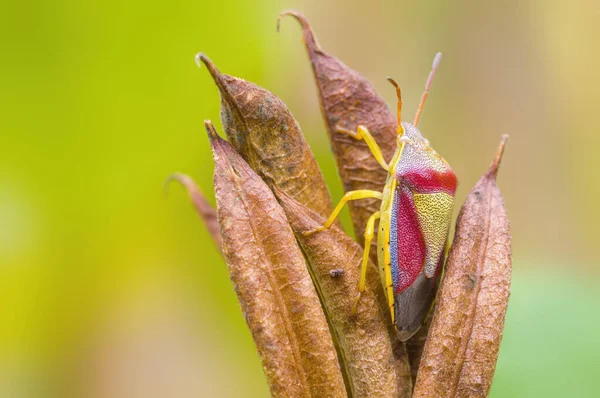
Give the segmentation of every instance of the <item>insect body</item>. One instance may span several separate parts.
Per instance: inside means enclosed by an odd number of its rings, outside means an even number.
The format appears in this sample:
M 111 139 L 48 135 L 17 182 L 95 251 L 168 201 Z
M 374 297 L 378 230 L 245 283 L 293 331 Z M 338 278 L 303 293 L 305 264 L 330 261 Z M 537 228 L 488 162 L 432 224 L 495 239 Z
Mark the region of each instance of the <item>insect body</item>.
M 345 130 L 341 131 L 366 142 L 379 164 L 389 172 L 383 192 L 360 190 L 347 192 L 321 230 L 330 227 L 347 201 L 368 198 L 382 199 L 381 208 L 369 218 L 365 231 L 365 246 L 356 304 L 365 288 L 366 271 L 371 243 L 374 236 L 375 221 L 379 219 L 377 247 L 378 253 L 378 267 L 390 309 L 392 320 L 396 327 L 399 339 L 403 341 L 409 338 L 421 327 L 427 316 L 435 296 L 437 284 L 445 258 L 445 250 L 451 218 L 454 196 L 457 184 L 456 176 L 446 161 L 430 146 L 429 141 L 424 138 L 416 126 L 433 77 L 442 56 L 439 52 L 435 58 L 431 72 L 413 124 L 400 121 L 402 104 L 400 89 L 394 81 L 389 79 L 396 88 L 398 97 L 398 128 L 397 149 L 390 162 L 386 163 L 377 144 L 364 126 L 358 126 L 357 133 Z

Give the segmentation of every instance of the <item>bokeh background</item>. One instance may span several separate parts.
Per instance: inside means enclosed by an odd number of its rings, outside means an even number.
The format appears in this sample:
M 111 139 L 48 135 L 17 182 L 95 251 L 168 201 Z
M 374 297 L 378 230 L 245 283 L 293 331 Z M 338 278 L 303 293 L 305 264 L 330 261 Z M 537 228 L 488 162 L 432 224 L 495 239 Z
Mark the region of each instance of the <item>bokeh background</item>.
M 391 74 L 402 86 L 406 116 L 414 113 L 435 51 L 443 51 L 444 57 L 421 121 L 421 129 L 454 168 L 460 180 L 458 204 L 490 163 L 502 133 L 510 136 L 499 178 L 511 221 L 514 253 L 513 289 L 491 397 L 594 397 L 599 391 L 600 344 L 598 250 L 600 211 L 598 110 L 600 102 L 600 57 L 598 53 L 600 2 L 590 0 L 466 1 L 274 1 L 69 1 L 0 2 L 0 397 L 241 397 L 266 397 L 269 391 L 222 260 L 180 186 L 173 186 L 168 200 L 162 193 L 162 181 L 174 170 L 191 174 L 212 202 L 212 160 L 202 121 L 212 118 L 220 130 L 218 93 L 207 72 L 194 65 L 194 54 L 204 50 L 223 72 L 244 78 L 269 89 L 285 101 L 297 118 L 324 171 L 334 199 L 343 195 L 327 140 L 311 71 L 295 20 L 283 20 L 281 34 L 274 32 L 277 14 L 287 8 L 297 8 L 309 18 L 323 47 L 369 78 L 392 107 L 396 96 L 384 77 Z M 350 232 L 348 212 L 342 220 Z

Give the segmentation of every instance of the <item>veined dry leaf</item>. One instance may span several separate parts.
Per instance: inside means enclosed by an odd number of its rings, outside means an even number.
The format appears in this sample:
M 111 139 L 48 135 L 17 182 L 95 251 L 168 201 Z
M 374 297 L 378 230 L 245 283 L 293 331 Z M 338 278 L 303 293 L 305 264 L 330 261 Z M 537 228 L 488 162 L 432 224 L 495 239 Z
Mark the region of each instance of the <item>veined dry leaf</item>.
M 207 120 L 206 126 L 210 138 L 215 164 L 214 174 L 218 216 L 223 242 L 223 252 L 233 284 L 262 362 L 272 395 L 279 397 L 300 397 L 316 396 L 346 397 L 346 391 L 337 356 L 323 311 L 300 249 L 284 213 L 270 189 L 229 144 L 217 135 L 211 122 Z
M 392 157 L 396 148 L 397 132 L 397 120 L 384 101 L 378 95 L 369 81 L 357 72 L 351 69 L 336 58 L 327 54 L 321 49 L 307 20 L 300 12 L 289 10 L 282 13 L 279 18 L 288 15 L 295 17 L 302 26 L 304 40 L 316 80 L 322 112 L 325 119 L 332 148 L 336 158 L 338 169 L 345 191 L 364 189 L 382 191 L 388 174 L 376 161 L 364 141 L 359 141 L 337 130 L 342 129 L 355 131 L 358 125 L 365 125 L 380 147 L 384 157 L 388 162 Z M 361 245 L 364 244 L 364 231 L 368 218 L 380 208 L 380 201 L 373 199 L 362 199 L 364 200 L 348 202 L 357 239 Z M 376 250 L 371 250 L 372 260 L 376 261 Z M 376 246 L 376 240 L 372 243 Z
M 165 190 L 166 190 L 171 181 L 176 181 L 183 185 L 187 192 L 194 207 L 206 226 L 208 231 L 219 251 L 222 251 L 222 241 L 216 211 L 208 202 L 194 181 L 190 176 L 180 173 L 174 173 L 165 180 Z
M 510 230 L 503 199 L 496 182 L 498 168 L 507 136 L 504 136 L 496 157 L 489 170 L 477 183 L 469 195 L 459 214 L 455 236 L 437 299 L 435 312 L 421 361 L 414 393 L 414 397 L 485 397 L 489 392 L 497 360 L 509 295 L 511 268 Z
M 412 386 L 408 359 L 404 351 L 397 360 L 392 349 L 393 341 L 388 329 L 390 325 L 388 306 L 380 301 L 384 294 L 376 266 L 370 262 L 367 274 L 367 287 L 360 300 L 357 313 L 352 313 L 357 291 L 363 249 L 351 238 L 335 226 L 327 230 L 307 235 L 304 234 L 322 225 L 325 220 L 281 191 L 277 189 L 275 192 L 308 259 L 315 284 L 320 295 L 335 339 L 339 350 L 343 366 L 349 377 L 352 395 L 358 397 L 410 397 Z M 332 270 L 336 270 L 337 278 L 330 275 Z M 399 349 L 404 350 L 402 344 Z
M 225 133 L 234 147 L 271 188 L 276 186 L 300 202 L 324 216 L 328 216 L 332 212 L 333 208 L 327 186 L 313 154 L 304 137 L 298 124 L 285 104 L 277 97 L 268 91 L 250 82 L 221 73 L 205 54 L 201 53 L 196 58 L 205 64 L 212 76 L 221 94 L 221 117 Z

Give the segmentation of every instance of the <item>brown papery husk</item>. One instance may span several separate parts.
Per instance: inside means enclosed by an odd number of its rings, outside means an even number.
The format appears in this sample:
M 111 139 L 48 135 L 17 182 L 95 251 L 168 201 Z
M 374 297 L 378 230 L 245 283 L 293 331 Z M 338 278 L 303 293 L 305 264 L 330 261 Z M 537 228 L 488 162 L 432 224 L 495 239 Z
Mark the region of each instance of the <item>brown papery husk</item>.
M 217 135 L 211 123 L 207 121 L 206 126 L 209 133 L 215 166 L 214 178 L 218 217 L 223 243 L 223 252 L 233 284 L 260 357 L 272 395 L 279 397 L 296 397 L 322 396 L 343 397 L 347 394 L 337 356 L 324 314 L 301 252 L 284 212 L 269 188 L 230 145 Z
M 350 381 L 352 395 L 358 397 L 410 397 L 412 385 L 407 355 L 402 344 L 397 341 L 393 341 L 388 327 L 391 326 L 389 311 L 379 299 L 384 296 L 377 268 L 370 261 L 367 272 L 367 285 L 358 305 L 357 313 L 353 315 L 353 307 L 356 296 L 363 250 L 353 239 L 336 227 L 306 235 L 323 224 L 325 220 L 281 191 L 275 191 L 311 267 L 311 273 L 320 295 L 335 339 L 340 353 L 341 361 Z M 330 270 L 343 270 L 340 276 L 331 277 Z M 399 351 L 394 353 L 393 345 Z
M 459 214 L 455 236 L 436 303 L 436 308 L 422 357 L 414 392 L 414 397 L 484 397 L 488 395 L 495 370 L 509 296 L 512 263 L 510 230 L 503 199 L 496 182 L 498 168 L 507 136 L 504 136 L 496 157 L 490 168 L 473 188 Z
M 193 179 L 188 175 L 181 173 L 174 173 L 165 180 L 165 192 L 170 182 L 175 181 L 179 182 L 187 191 L 192 204 L 205 225 L 215 244 L 219 251 L 222 251 L 222 240 L 219 228 L 216 211 L 209 203 Z
M 319 94 L 321 108 L 334 154 L 337 162 L 338 170 L 346 192 L 361 189 L 383 191 L 388 172 L 381 167 L 375 159 L 364 141 L 359 141 L 344 133 L 338 132 L 339 128 L 355 131 L 358 125 L 365 125 L 378 144 L 386 161 L 390 161 L 397 147 L 397 121 L 395 116 L 367 79 L 321 49 L 305 16 L 298 11 L 288 10 L 280 14 L 280 19 L 289 14 L 299 21 L 302 27 L 304 41 L 312 66 Z M 369 217 L 380 209 L 381 201 L 374 199 L 363 199 L 363 200 L 348 202 L 356 236 L 360 244 L 364 244 L 364 231 Z M 372 250 L 371 259 L 376 263 L 376 251 Z
M 285 104 L 277 97 L 267 90 L 245 80 L 221 73 L 207 56 L 201 53 L 198 57 L 207 67 L 220 92 L 221 98 L 221 118 L 226 135 L 233 146 L 270 187 L 277 187 L 323 216 L 328 216 L 333 209 L 330 195 L 323 176 L 311 150 L 307 143 L 297 122 Z

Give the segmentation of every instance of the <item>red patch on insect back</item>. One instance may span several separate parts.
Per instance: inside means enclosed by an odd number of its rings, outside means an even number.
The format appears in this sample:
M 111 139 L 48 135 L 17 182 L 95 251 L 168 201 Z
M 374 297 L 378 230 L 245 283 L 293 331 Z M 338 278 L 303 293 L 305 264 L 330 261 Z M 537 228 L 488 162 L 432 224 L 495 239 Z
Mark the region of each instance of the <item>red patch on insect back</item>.
M 422 194 L 444 192 L 453 196 L 455 193 L 457 185 L 457 180 L 456 176 L 452 170 L 441 172 L 427 168 L 419 168 L 410 171 L 402 176 L 402 178 L 406 184 L 410 187 L 413 192 Z
M 406 186 L 399 186 L 396 192 L 396 196 L 397 206 L 394 206 L 396 221 L 397 232 L 396 239 L 397 244 L 395 248 L 391 245 L 392 250 L 397 249 L 397 256 L 391 256 L 397 258 L 397 264 L 392 264 L 392 272 L 395 294 L 400 293 L 413 283 L 424 266 L 425 258 L 425 246 L 420 228 L 414 203 L 412 193 Z

